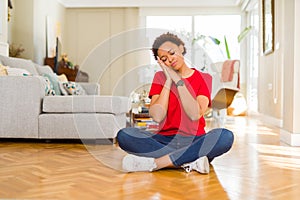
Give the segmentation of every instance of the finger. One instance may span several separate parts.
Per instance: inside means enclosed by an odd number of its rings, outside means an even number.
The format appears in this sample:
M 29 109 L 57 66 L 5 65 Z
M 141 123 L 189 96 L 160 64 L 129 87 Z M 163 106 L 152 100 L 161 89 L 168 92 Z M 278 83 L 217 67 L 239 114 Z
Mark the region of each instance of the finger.
M 158 56 L 157 55 L 157 60 L 159 65 L 164 65 L 164 64 Z
M 162 62 L 159 56 L 156 56 L 157 60 L 161 62 Z
M 157 60 L 159 63 L 162 62 L 160 58 L 158 57 L 160 56 L 156 56 Z

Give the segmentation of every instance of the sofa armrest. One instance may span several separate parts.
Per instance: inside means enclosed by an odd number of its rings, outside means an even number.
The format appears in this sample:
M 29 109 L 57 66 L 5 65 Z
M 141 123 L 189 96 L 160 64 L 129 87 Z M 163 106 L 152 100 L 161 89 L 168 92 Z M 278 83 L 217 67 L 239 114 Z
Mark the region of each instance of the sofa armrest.
M 86 92 L 89 95 L 100 95 L 100 84 L 96 83 L 90 83 L 82 82 L 78 82 Z
M 0 137 L 28 138 L 38 138 L 38 117 L 41 112 L 41 103 L 43 98 L 45 94 L 44 84 L 42 78 L 37 76 L 28 77 L 18 76 L 0 76 L 0 92 L 1 96 L 0 101 Z

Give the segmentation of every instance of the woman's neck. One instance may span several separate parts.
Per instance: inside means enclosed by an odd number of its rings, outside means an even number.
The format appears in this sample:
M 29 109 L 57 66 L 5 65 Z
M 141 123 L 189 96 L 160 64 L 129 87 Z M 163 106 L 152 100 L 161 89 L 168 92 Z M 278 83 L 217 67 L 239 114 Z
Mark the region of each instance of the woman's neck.
M 188 78 L 193 75 L 194 71 L 194 70 L 185 65 L 184 65 L 179 72 L 179 74 L 180 74 L 182 78 Z

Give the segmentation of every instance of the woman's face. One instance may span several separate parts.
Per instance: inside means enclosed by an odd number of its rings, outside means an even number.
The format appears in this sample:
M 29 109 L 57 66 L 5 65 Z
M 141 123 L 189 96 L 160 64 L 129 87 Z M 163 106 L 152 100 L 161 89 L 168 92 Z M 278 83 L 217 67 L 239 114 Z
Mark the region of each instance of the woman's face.
M 167 41 L 160 46 L 157 53 L 158 53 L 158 56 L 160 59 L 166 66 L 171 67 L 175 70 L 178 70 L 183 66 L 184 62 L 184 58 L 182 53 L 184 50 L 183 46 L 182 45 L 178 46 L 175 44 L 171 42 Z

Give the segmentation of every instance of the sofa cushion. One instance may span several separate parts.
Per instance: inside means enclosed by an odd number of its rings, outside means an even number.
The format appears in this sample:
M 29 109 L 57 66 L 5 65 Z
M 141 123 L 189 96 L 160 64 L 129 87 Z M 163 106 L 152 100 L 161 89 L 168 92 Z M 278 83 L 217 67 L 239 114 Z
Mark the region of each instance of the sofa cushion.
M 84 89 L 80 86 L 81 85 L 75 82 L 70 81 L 68 82 L 64 82 L 62 83 L 63 87 L 67 92 L 70 95 L 86 95 L 86 93 Z
M 34 65 L 39 75 L 48 74 L 52 74 L 54 73 L 51 67 L 47 65 L 42 66 L 35 63 Z
M 59 74 L 61 75 L 57 75 L 58 80 L 61 82 L 68 82 L 68 79 L 66 75 L 64 74 Z
M 130 107 L 129 102 L 127 97 L 115 96 L 85 95 L 87 96 L 46 96 L 43 101 L 43 112 L 50 113 L 110 113 L 117 114 L 124 113 L 128 112 Z
M 38 75 L 38 73 L 35 67 L 33 62 L 30 60 L 28 60 L 20 58 L 8 57 L 0 55 L 0 59 L 4 66 L 5 65 L 14 68 L 19 68 L 27 70 L 30 74 L 34 75 Z
M 64 88 L 63 83 L 69 82 L 68 81 L 67 76 L 64 74 L 59 74 L 61 75 L 57 75 L 57 76 L 59 83 L 60 90 L 62 95 L 69 95 L 67 90 Z
M 18 68 L 7 67 L 6 69 L 8 77 L 9 76 L 31 76 L 32 74 L 28 71 L 24 69 Z
M 48 96 L 52 96 L 56 95 L 55 93 L 55 89 L 54 91 L 53 86 L 51 82 L 48 77 L 41 76 L 42 78 L 45 89 L 45 95 Z
M 54 73 L 50 74 L 43 74 L 44 77 L 47 77 L 50 81 L 52 85 L 56 95 L 61 95 L 61 92 L 58 79 L 56 74 Z
M 0 62 L 0 76 L 7 76 L 8 75 L 7 71 L 7 67 L 2 65 Z
M 52 114 L 43 114 L 39 115 L 39 138 L 62 138 L 66 139 L 69 138 L 88 139 L 115 138 L 119 130 L 126 127 L 126 117 L 125 113 L 117 115 L 106 113 L 100 113 L 102 114 L 95 113 L 91 113 L 63 114 L 56 113 Z

